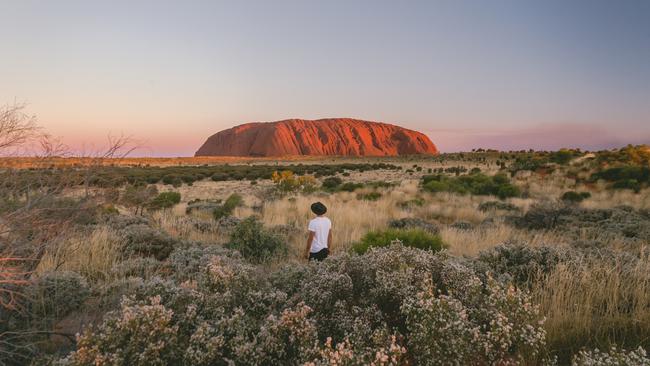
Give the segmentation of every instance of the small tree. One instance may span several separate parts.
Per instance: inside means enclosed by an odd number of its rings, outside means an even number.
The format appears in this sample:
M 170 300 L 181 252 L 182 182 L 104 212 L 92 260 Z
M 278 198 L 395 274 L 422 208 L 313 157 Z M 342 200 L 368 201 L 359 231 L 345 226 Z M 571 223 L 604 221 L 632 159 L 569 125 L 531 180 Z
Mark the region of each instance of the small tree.
M 152 200 L 158 193 L 156 186 L 143 186 L 129 185 L 125 190 L 120 200 L 126 205 L 134 208 L 135 210 L 134 214 L 138 215 L 139 212 L 142 216 L 144 209 Z

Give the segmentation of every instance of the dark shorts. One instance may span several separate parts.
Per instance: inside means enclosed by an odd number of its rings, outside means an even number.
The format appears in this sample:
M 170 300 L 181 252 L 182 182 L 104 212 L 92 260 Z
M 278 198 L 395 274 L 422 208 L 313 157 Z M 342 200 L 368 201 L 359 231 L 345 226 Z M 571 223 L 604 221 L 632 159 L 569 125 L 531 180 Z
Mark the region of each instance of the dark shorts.
M 309 255 L 309 260 L 312 261 L 310 260 L 322 261 L 328 257 L 329 252 L 328 248 L 325 248 L 315 253 L 311 253 L 311 251 Z

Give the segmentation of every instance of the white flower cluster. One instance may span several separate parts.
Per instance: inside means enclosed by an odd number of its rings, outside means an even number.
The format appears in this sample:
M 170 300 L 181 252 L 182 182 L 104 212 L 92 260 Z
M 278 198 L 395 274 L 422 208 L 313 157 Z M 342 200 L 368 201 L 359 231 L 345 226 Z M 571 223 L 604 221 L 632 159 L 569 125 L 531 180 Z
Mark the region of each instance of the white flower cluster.
M 581 351 L 573 358 L 572 363 L 573 366 L 650 366 L 650 359 L 645 349 L 641 347 L 630 351 L 620 350 L 613 346 L 608 352 L 604 352 L 597 349 L 589 351 Z

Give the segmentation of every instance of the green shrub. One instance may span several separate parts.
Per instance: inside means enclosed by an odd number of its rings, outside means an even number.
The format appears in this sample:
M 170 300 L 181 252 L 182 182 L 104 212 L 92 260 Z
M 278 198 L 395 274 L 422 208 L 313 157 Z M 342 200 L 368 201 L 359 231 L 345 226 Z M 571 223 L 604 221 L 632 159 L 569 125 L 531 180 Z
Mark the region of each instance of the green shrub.
M 177 204 L 181 202 L 181 195 L 179 192 L 175 192 L 171 191 L 172 192 L 164 192 L 160 193 L 150 202 L 149 207 L 154 210 L 170 208 Z
M 145 225 L 139 224 L 131 225 L 122 230 L 122 234 L 125 239 L 124 253 L 128 255 L 152 256 L 159 260 L 163 260 L 167 258 L 174 248 L 176 241 L 170 236 L 163 232 Z
M 239 251 L 243 257 L 254 263 L 259 263 L 264 262 L 272 258 L 285 256 L 287 253 L 287 247 L 283 240 L 278 236 L 273 234 L 265 229 L 262 224 L 254 217 L 250 217 L 245 219 L 235 227 L 226 246 L 227 248 Z
M 357 199 L 359 200 L 376 201 L 383 196 L 382 195 L 380 192 L 373 191 L 373 192 L 366 193 L 362 194 L 357 194 Z
M 624 179 L 626 180 L 617 181 L 610 186 L 614 189 L 628 189 L 632 190 L 637 193 L 640 192 L 641 188 L 641 184 L 635 179 Z
M 164 184 L 169 185 L 176 187 L 180 186 L 183 183 L 180 177 L 174 174 L 170 174 L 163 176 L 162 181 Z
M 495 210 L 513 211 L 515 212 L 520 211 L 520 208 L 510 203 L 503 202 L 497 201 L 486 201 L 479 204 L 478 209 L 479 211 L 484 212 Z
M 352 251 L 358 254 L 363 254 L 368 251 L 371 247 L 385 247 L 391 245 L 394 241 L 399 241 L 404 245 L 408 247 L 412 247 L 425 250 L 437 251 L 446 247 L 439 236 L 420 229 L 408 229 L 404 230 L 396 229 L 389 229 L 382 231 L 374 231 L 368 232 L 359 242 L 352 244 Z
M 561 197 L 562 202 L 563 201 L 568 202 L 578 203 L 592 196 L 589 192 L 584 192 L 568 191 L 564 193 L 563 193 Z
M 213 217 L 217 220 L 232 215 L 234 209 L 243 204 L 243 198 L 239 194 L 233 193 L 226 199 L 224 203 L 217 207 L 213 211 Z
M 74 272 L 66 271 L 59 271 L 55 272 L 48 272 L 36 278 L 26 289 L 26 298 L 29 299 L 29 313 L 38 319 L 46 321 L 53 321 L 58 320 L 78 309 L 88 297 L 90 293 L 86 280 L 80 275 Z
M 341 191 L 349 192 L 353 192 L 358 189 L 365 187 L 362 183 L 346 182 L 339 186 L 338 190 Z
M 445 175 L 427 175 L 423 177 L 421 181 L 423 189 L 432 193 L 441 192 L 451 192 L 460 194 L 489 195 L 493 195 L 502 199 L 519 196 L 521 193 L 518 187 L 510 183 L 508 177 L 504 174 L 497 174 L 493 176 L 489 176 L 479 173 L 475 174 L 465 175 L 454 177 L 449 177 Z
M 337 177 L 326 177 L 322 182 L 322 187 L 327 190 L 334 190 L 340 186 L 343 182 L 341 178 Z

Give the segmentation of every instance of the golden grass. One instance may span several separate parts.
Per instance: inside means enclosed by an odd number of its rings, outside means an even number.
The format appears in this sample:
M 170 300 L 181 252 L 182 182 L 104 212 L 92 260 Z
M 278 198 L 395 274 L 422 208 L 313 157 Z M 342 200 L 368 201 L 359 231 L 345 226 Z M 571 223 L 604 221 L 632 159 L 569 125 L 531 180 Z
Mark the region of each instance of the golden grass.
M 585 346 L 605 346 L 610 343 L 632 346 L 641 342 L 648 344 L 650 335 L 650 257 L 644 248 L 638 263 L 630 268 L 620 261 L 616 261 L 613 265 L 605 261 L 578 261 L 558 265 L 551 273 L 541 276 L 534 282 L 533 295 L 547 319 L 545 324 L 548 334 L 548 343 L 553 350 L 568 345 L 573 345 L 575 349 Z
M 49 247 L 42 258 L 36 270 L 36 274 L 57 270 L 66 270 L 78 272 L 90 280 L 105 280 L 111 277 L 111 268 L 122 260 L 122 244 L 120 236 L 113 230 L 107 227 L 99 227 L 88 235 L 81 233 L 73 233 L 57 245 Z
M 531 231 L 516 229 L 503 223 L 499 223 L 491 227 L 481 228 L 477 228 L 470 230 L 460 230 L 450 227 L 442 227 L 440 234 L 444 242 L 449 245 L 449 252 L 455 255 L 462 256 L 475 257 L 482 251 L 484 251 L 509 241 L 521 242 L 531 246 L 552 245 L 558 245 L 566 244 L 566 240 L 561 234 L 548 231 L 531 232 Z

